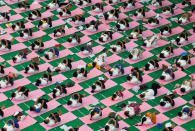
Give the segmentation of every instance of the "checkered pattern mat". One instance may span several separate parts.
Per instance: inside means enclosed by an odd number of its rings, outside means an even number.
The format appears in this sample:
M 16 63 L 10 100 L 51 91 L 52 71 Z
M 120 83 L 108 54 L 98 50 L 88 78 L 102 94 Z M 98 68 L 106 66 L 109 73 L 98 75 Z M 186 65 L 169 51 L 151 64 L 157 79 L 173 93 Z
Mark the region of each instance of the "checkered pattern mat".
M 5 116 L 0 121 L 0 127 L 2 128 L 5 122 L 10 119 L 14 112 L 21 111 L 27 116 L 23 121 L 19 122 L 21 131 L 31 131 L 35 129 L 41 131 L 47 130 L 52 131 L 60 131 L 60 125 L 64 125 L 75 127 L 80 126 L 81 131 L 101 130 L 109 119 L 107 116 L 109 112 L 115 112 L 123 118 L 119 121 L 120 129 L 127 126 L 132 131 L 142 130 L 152 131 L 163 130 L 157 128 L 156 124 L 147 126 L 133 126 L 139 122 L 142 116 L 149 111 L 158 113 L 157 118 L 157 123 L 162 123 L 163 125 L 168 122 L 174 123 L 177 126 L 173 129 L 179 131 L 191 130 L 195 129 L 195 120 L 191 118 L 187 120 L 181 120 L 176 116 L 184 105 L 194 106 L 192 98 L 195 93 L 194 91 L 186 94 L 181 94 L 179 90 L 175 99 L 176 105 L 172 108 L 167 110 L 163 109 L 159 106 L 160 99 L 167 93 L 174 90 L 176 83 L 180 83 L 191 75 L 195 76 L 195 60 L 192 43 L 195 42 L 195 35 L 192 29 L 195 19 L 195 14 L 191 12 L 191 8 L 187 8 L 181 5 L 182 0 L 164 0 L 162 7 L 158 8 L 153 7 L 150 3 L 142 3 L 138 0 L 134 9 L 122 9 L 119 16 L 120 19 L 128 17 L 128 15 L 134 13 L 136 9 L 142 7 L 147 9 L 146 18 L 152 17 L 159 13 L 162 18 L 158 26 L 153 28 L 143 24 L 141 20 L 133 17 L 129 19 L 130 25 L 130 29 L 124 32 L 115 32 L 113 40 L 103 44 L 97 41 L 103 31 L 111 29 L 115 26 L 116 22 L 108 20 L 102 20 L 98 31 L 94 33 L 90 33 L 84 29 L 79 31 L 80 26 L 76 26 L 71 22 L 67 22 L 68 17 L 59 17 L 57 10 L 46 10 L 44 9 L 52 0 L 41 0 L 37 2 L 30 0 L 31 7 L 29 11 L 23 12 L 18 9 L 17 2 L 12 2 L 9 0 L 5 0 L 5 5 L 0 5 L 0 11 L 7 10 L 11 10 L 11 18 L 9 22 L 14 23 L 25 19 L 29 22 L 25 24 L 27 28 L 34 28 L 33 37 L 29 40 L 25 40 L 19 37 L 19 32 L 15 32 L 6 26 L 7 23 L 0 22 L 0 29 L 7 33 L 0 35 L 0 39 L 8 39 L 13 37 L 16 39 L 12 44 L 12 50 L 8 52 L 4 52 L 0 51 L 0 65 L 7 64 L 5 68 L 6 74 L 11 71 L 18 71 L 22 73 L 14 82 L 13 86 L 4 89 L 0 89 L 0 107 L 5 103 L 6 107 L 4 110 Z M 182 52 L 187 52 L 192 54 L 192 64 L 183 71 L 179 69 L 175 72 L 176 78 L 169 82 L 163 82 L 164 86 L 159 91 L 155 99 L 146 101 L 142 101 L 138 96 L 143 90 L 135 92 L 131 89 L 136 85 L 129 84 L 126 78 L 129 73 L 131 68 L 135 67 L 142 68 L 149 60 L 157 58 L 161 51 L 165 46 L 170 45 L 170 40 L 174 39 L 184 30 L 190 31 L 189 41 L 182 46 L 174 45 L 174 56 L 170 58 L 160 60 L 160 65 L 164 64 L 169 65 L 173 64 L 174 59 Z M 144 58 L 138 61 L 132 62 L 128 60 L 128 52 L 114 53 L 110 50 L 110 45 L 114 44 L 116 41 L 125 39 L 135 27 L 144 27 L 143 37 L 149 36 L 153 33 L 160 33 L 159 29 L 171 22 L 173 33 L 165 40 L 158 40 L 159 47 L 153 48 L 143 48 L 142 43 L 144 42 L 136 39 L 128 40 L 126 44 L 127 48 L 136 47 L 140 48 L 144 50 Z M 76 80 L 72 75 L 78 65 L 83 64 L 91 63 L 94 58 L 105 46 L 109 51 L 107 64 L 111 66 L 120 63 L 120 59 L 125 59 L 125 75 L 114 77 L 110 77 L 107 71 L 95 68 L 87 68 L 90 72 L 86 80 Z M 45 86 L 35 86 L 35 81 L 46 71 L 48 67 L 56 67 L 63 58 L 70 58 L 74 56 L 73 67 L 71 71 L 57 73 L 55 72 L 53 76 L 53 82 Z M 45 47 L 44 50 L 47 50 L 57 44 L 61 44 L 59 59 L 45 60 L 44 55 L 36 51 L 32 51 L 30 47 L 32 42 L 40 38 L 42 36 Z M 53 27 L 48 29 L 39 29 L 37 26 L 40 20 L 32 21 L 28 20 L 28 15 L 31 10 L 42 8 L 42 18 L 46 17 L 53 16 Z M 141 115 L 130 119 L 124 116 L 122 110 L 116 106 L 128 101 L 134 101 L 142 103 L 141 108 Z M 93 20 L 100 20 L 97 13 L 92 12 L 91 6 L 79 6 L 74 3 L 70 10 L 74 14 L 79 14 L 84 11 L 86 12 L 85 16 L 86 20 L 85 24 Z M 46 98 L 52 98 L 48 105 L 47 111 L 35 114 L 30 112 L 28 108 L 34 104 L 33 98 L 41 97 Z M 57 81 L 70 82 L 75 83 L 75 86 L 67 89 L 68 93 L 65 97 L 58 97 L 53 99 L 51 93 L 54 88 Z M 100 120 L 90 120 L 89 114 L 90 112 L 84 107 L 99 100 L 98 106 L 104 105 L 103 116 Z M 16 91 L 16 88 L 23 85 L 31 90 L 29 99 L 21 101 L 9 100 L 12 92 Z M 50 113 L 57 112 L 61 109 L 63 113 L 61 123 L 54 127 L 48 127 L 42 122 Z M 40 71 L 34 75 L 24 74 L 24 68 L 31 62 L 31 58 L 40 56 Z M 159 77 L 163 70 L 159 69 L 154 71 L 144 72 L 142 85 L 143 83 L 151 85 L 154 81 L 160 84 Z M 83 105 L 77 108 L 71 108 L 66 105 L 68 100 L 74 92 L 87 95 L 83 99 Z M 101 76 L 107 77 L 106 90 L 98 93 L 90 93 L 93 82 Z M 80 47 L 93 39 L 94 43 L 93 48 L 95 56 L 91 57 L 80 54 Z M 21 49 L 27 49 L 30 53 L 27 57 L 27 61 L 20 63 L 13 63 L 12 59 Z M 186 24 L 179 24 L 170 20 L 172 18 L 181 16 L 186 11 L 192 13 L 191 21 Z M 84 35 L 81 38 L 81 44 L 77 46 L 70 45 L 66 40 L 75 32 L 79 32 Z M 161 12 L 163 7 L 173 4 L 173 3 L 180 8 L 175 10 L 175 15 L 166 18 Z M 68 29 L 65 36 L 59 37 L 53 37 L 53 31 L 63 25 L 67 25 Z M 110 100 L 110 95 L 124 87 L 124 98 L 115 102 Z M 105 12 L 118 7 L 123 6 L 125 0 L 115 4 L 109 4 L 105 1 Z M 92 0 L 92 4 L 103 1 L 101 0 Z M 195 0 L 191 0 L 194 5 Z

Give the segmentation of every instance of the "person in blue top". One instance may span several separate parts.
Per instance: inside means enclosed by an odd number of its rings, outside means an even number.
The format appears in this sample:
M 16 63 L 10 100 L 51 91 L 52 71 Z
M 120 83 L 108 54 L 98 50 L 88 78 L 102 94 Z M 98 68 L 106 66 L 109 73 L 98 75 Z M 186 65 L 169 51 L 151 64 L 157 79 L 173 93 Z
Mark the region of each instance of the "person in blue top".
M 50 52 L 54 53 L 56 56 L 59 56 L 59 52 L 58 48 L 54 47 L 55 48 L 50 48 L 49 51 Z
M 102 115 L 102 111 L 104 107 L 103 106 L 101 107 L 97 107 L 93 108 L 90 114 L 90 120 L 95 119 L 99 119 Z
M 85 45 L 79 49 L 84 53 L 82 54 L 92 54 L 93 50 L 92 48 L 93 44 L 94 43 L 87 43 L 89 44 Z
M 123 74 L 124 74 L 124 66 L 125 64 L 124 59 L 122 64 L 116 64 L 113 68 L 112 67 L 110 71 L 109 69 L 109 72 L 110 76 L 117 76 Z
M 22 58 L 26 59 L 27 58 L 27 54 L 29 53 L 25 52 L 22 51 L 20 52 L 19 53 L 20 56 L 21 54 Z
M 59 57 L 59 48 L 62 46 L 59 44 L 57 45 L 55 45 L 55 47 L 49 49 L 45 54 L 45 58 L 48 60 L 50 60 L 56 57 Z
M 164 63 L 162 66 L 163 72 L 161 76 L 160 77 L 161 80 L 167 80 L 165 81 L 170 80 L 171 80 L 175 78 L 175 77 L 174 71 L 177 69 L 176 66 L 173 67 L 165 65 Z
M 31 106 L 30 109 L 30 111 L 33 111 L 37 113 L 41 112 L 42 110 L 46 110 L 48 108 L 47 103 L 48 101 L 49 103 L 50 98 L 49 100 L 40 98 L 38 99 L 37 100 L 34 105 L 35 106 Z
M 19 127 L 18 121 L 20 121 L 16 118 L 14 119 L 9 119 L 1 130 L 2 131 L 14 131 L 20 128 Z
M 179 57 L 174 60 L 176 61 L 174 61 L 177 67 L 180 67 L 183 72 L 184 68 L 184 67 L 189 66 L 191 64 L 191 60 L 189 59 L 193 56 L 187 52 L 182 52 L 184 53 L 181 53 Z
M 19 128 L 19 124 L 18 123 L 19 121 L 16 117 L 15 119 L 11 120 L 13 119 L 8 120 L 8 124 L 11 124 L 13 126 L 15 123 L 15 128 Z
M 125 65 L 121 64 L 117 64 L 116 66 L 115 64 L 115 68 L 118 68 L 121 72 L 121 74 L 124 74 L 124 67 L 123 66 Z
M 26 118 L 25 117 L 22 112 L 16 112 L 13 116 L 14 118 L 13 119 L 9 119 L 5 124 L 3 128 L 2 127 L 1 131 L 14 131 L 18 129 L 19 129 L 19 123 L 18 122 L 22 120 L 24 119 L 22 118 Z

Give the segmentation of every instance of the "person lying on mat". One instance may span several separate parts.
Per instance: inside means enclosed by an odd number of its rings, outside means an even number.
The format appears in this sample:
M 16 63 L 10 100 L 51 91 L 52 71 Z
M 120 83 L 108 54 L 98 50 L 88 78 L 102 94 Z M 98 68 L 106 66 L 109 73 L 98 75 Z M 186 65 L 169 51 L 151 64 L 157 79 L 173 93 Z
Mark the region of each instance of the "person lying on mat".
M 34 106 L 32 106 L 30 107 L 30 111 L 33 111 L 38 113 L 42 111 L 44 111 L 48 108 L 47 103 L 48 101 L 49 103 L 50 99 L 47 100 L 47 99 L 38 98 L 35 102 Z
M 10 119 L 6 122 L 4 126 L 1 130 L 2 131 L 15 131 L 19 129 L 19 123 L 18 122 L 23 120 L 26 116 L 22 114 L 24 113 L 20 112 L 16 111 L 18 112 L 15 112 L 13 116 L 14 118 L 15 119 Z

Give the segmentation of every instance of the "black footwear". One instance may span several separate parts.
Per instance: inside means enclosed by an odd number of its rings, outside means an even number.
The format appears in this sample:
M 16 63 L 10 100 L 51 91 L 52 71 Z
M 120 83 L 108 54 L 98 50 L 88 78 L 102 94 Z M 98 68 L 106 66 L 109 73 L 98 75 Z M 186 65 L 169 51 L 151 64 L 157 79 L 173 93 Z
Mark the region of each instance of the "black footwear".
M 66 87 L 72 87 L 76 84 L 73 83 L 66 83 Z
M 40 54 L 44 53 L 44 50 L 43 49 L 39 49 L 38 51 Z
M 47 72 L 50 72 L 48 73 L 52 72 L 50 68 L 48 66 Z

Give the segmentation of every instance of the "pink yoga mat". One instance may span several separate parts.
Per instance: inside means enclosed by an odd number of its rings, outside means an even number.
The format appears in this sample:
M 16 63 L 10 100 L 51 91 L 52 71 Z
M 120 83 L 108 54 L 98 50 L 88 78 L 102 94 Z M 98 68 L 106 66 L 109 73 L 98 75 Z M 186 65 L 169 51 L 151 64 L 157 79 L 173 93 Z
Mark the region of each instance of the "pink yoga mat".
M 93 69 L 88 73 L 87 78 L 83 80 L 79 80 L 75 78 L 72 78 L 70 79 L 77 83 L 79 83 L 87 80 L 92 78 L 103 74 L 104 73 L 99 70 L 95 68 Z
M 91 96 L 85 97 L 82 99 L 83 102 L 81 106 L 77 107 L 72 107 L 67 105 L 63 105 L 68 111 L 72 111 L 77 110 L 83 107 L 91 104 L 95 102 L 96 101 L 98 101 L 98 99 L 97 99 L 93 96 L 89 95 Z
M 48 60 L 44 57 L 46 56 L 41 57 L 42 59 L 48 63 L 48 62 L 59 59 L 60 57 L 61 59 L 61 55 L 60 55 L 56 58 L 55 58 Z M 61 54 L 60 52 L 59 54 Z
M 55 46 L 56 44 L 60 44 L 55 40 L 54 39 L 44 42 L 44 48 L 47 48 L 45 49 Z
M 144 112 L 153 108 L 152 106 L 145 102 L 143 102 L 140 106 L 141 112 Z
M 138 60 L 132 60 L 128 58 L 125 59 L 125 61 L 127 61 L 129 63 L 133 64 L 141 61 L 148 58 L 153 56 L 153 54 L 147 51 L 144 51 L 142 54 L 142 58 Z
M 35 20 L 38 21 L 36 20 L 41 20 L 41 19 L 53 16 L 53 15 L 50 11 L 46 11 L 46 12 L 41 13 L 42 17 Z M 28 18 L 25 19 L 28 20 Z
M 117 56 L 119 55 L 114 54 L 111 56 L 107 57 L 107 64 L 110 64 L 117 61 L 121 62 L 121 63 L 123 62 L 119 61 L 121 58 L 122 57 Z
M 171 22 L 167 20 L 162 18 L 163 19 L 159 19 L 159 24 L 155 26 L 152 26 L 148 24 L 146 24 L 143 26 L 149 29 L 152 29 L 165 25 L 170 23 Z
M 95 47 L 92 47 L 93 51 L 93 54 L 97 54 L 98 53 L 104 49 L 104 47 L 100 45 L 99 45 Z M 80 53 L 76 53 L 79 54 L 80 57 L 82 58 L 90 55 L 84 55 L 82 52 L 78 52 Z M 80 54 L 83 54 L 83 55 L 80 56 Z M 81 50 L 78 48 L 77 48 L 77 49 Z M 86 44 L 85 43 L 85 45 L 86 45 Z
M 61 19 L 53 21 L 52 22 L 52 26 L 54 27 L 62 25 L 64 25 L 66 22 Z
M 109 89 L 117 85 L 116 83 L 111 80 L 107 80 L 105 84 L 106 89 Z M 86 89 L 85 90 L 86 92 L 91 93 L 92 88 L 90 87 L 93 85 L 88 85 L 88 83 L 84 83 L 89 87 Z M 95 92 L 92 94 L 101 93 L 99 92 Z M 94 80 L 94 82 L 95 82 L 95 81 Z M 102 96 L 103 96 L 103 95 L 102 94 Z
M 120 85 L 127 89 L 130 89 L 136 86 L 138 86 L 151 81 L 154 79 L 149 76 L 145 74 L 146 75 L 142 76 L 143 78 L 143 82 L 139 84 L 135 84 L 127 82 L 126 82 Z
M 195 53 L 193 49 L 192 49 L 188 51 L 190 53 L 194 55 L 195 55 Z
M 2 93 L 0 93 L 0 99 L 1 97 L 0 102 L 4 101 L 8 99 L 7 96 L 6 96 Z
M 26 78 L 21 78 L 23 79 L 16 80 L 15 79 L 14 84 L 15 85 L 4 88 L 1 88 L 0 91 L 3 92 L 4 92 L 17 88 L 18 86 L 30 84 L 32 82 L 30 81 Z
M 166 35 L 164 36 L 169 37 L 175 35 L 184 31 L 185 30 L 181 27 L 177 27 L 172 29 L 172 33 L 168 35 Z
M 136 126 L 136 128 L 137 128 L 141 131 L 145 131 L 157 125 L 155 124 L 151 124 L 153 125 L 148 125 Z M 140 124 L 139 122 L 138 124 Z M 157 119 L 158 119 L 158 118 L 157 117 Z
M 157 115 L 157 122 L 160 123 L 164 123 L 164 122 L 169 120 L 170 118 L 161 113 Z
M 26 116 L 23 120 L 19 122 L 20 128 L 19 129 L 21 130 L 34 124 L 37 122 L 36 120 L 29 116 Z
M 26 23 L 25 24 L 25 28 L 32 28 L 36 26 L 30 22 Z M 8 33 L 10 33 L 17 32 L 15 31 L 11 28 L 7 28 L 4 30 Z M 17 22 L 12 22 L 10 23 L 15 24 Z M 22 21 L 22 20 L 21 19 L 21 21 Z
M 121 77 L 121 76 L 129 74 L 129 67 L 125 67 L 124 69 L 125 73 L 117 76 L 110 76 L 109 72 L 103 74 L 106 75 L 108 78 L 113 79 L 111 78 Z
M 1 56 L 0 58 L 0 62 L 1 62 L 5 61 Z
M 20 100 L 12 99 L 12 102 L 16 104 L 24 103 L 24 102 L 35 99 L 36 98 L 38 98 L 46 94 L 44 93 L 46 92 L 41 91 L 43 90 L 38 89 L 34 91 L 30 91 L 29 94 L 28 98 L 24 100 Z M 25 86 L 25 85 L 24 84 L 24 86 Z
M 183 3 L 176 4 L 176 6 L 180 8 L 184 8 L 186 7 L 181 4 Z
M 12 45 L 12 49 L 9 51 L 0 51 L 1 55 L 9 53 L 14 51 L 21 50 L 27 48 L 27 46 L 22 43 L 17 43 L 19 44 Z M 12 56 L 8 56 L 10 57 L 11 60 L 12 58 Z
M 195 18 L 192 16 L 190 19 L 190 21 L 186 23 L 182 23 L 179 25 L 183 26 L 181 25 L 186 25 L 191 23 L 195 21 Z M 192 12 L 188 12 L 191 13 L 192 15 Z
M 121 99 L 114 101 L 112 101 L 110 97 L 107 98 L 101 101 L 101 103 L 103 103 L 105 105 L 110 106 L 116 104 L 117 104 L 117 103 L 132 97 L 134 96 L 134 94 L 129 92 L 129 91 L 126 90 L 124 91 L 123 92 L 124 97 Z
M 175 103 L 175 106 L 172 108 L 168 109 L 164 108 L 159 105 L 154 108 L 156 109 L 162 113 L 166 112 L 173 109 L 185 104 L 186 104 L 186 101 L 180 97 L 178 97 L 174 99 Z M 159 103 L 160 105 L 160 100 Z M 177 91 L 177 93 L 178 93 L 178 92 Z
M 146 15 L 145 16 L 146 18 L 154 16 L 156 16 L 156 14 L 153 10 L 149 10 L 151 11 L 145 13 Z
M 66 36 L 67 35 L 73 34 L 74 33 L 78 31 L 76 28 L 71 28 L 65 31 Z
M 39 72 L 38 73 L 42 72 L 47 70 L 48 67 L 52 68 L 52 67 L 49 63 L 46 63 L 39 65 Z M 21 74 L 25 77 L 27 77 L 31 75 L 33 74 L 29 74 L 23 73 L 26 71 L 24 70 L 20 72 L 22 73 Z M 25 67 L 20 67 L 24 69 Z M 35 72 L 34 74 L 36 74 Z M 38 78 L 37 77 L 37 79 L 38 79 Z
M 179 131 L 184 131 L 185 129 L 180 126 L 176 126 L 174 129 L 174 130 Z
M 58 81 L 63 81 L 67 79 L 64 75 L 60 74 L 52 77 L 53 81 L 50 83 L 46 85 L 42 86 L 42 85 L 38 87 L 41 88 L 46 87 L 53 84 Z M 38 77 L 38 79 L 39 79 L 39 78 Z
M 181 47 L 184 46 L 189 45 L 187 44 L 194 43 L 195 41 L 194 37 L 195 39 L 195 34 L 192 35 L 188 37 L 188 42 L 186 43 L 181 45 Z
M 6 5 L 1 7 L 0 8 L 0 12 L 4 11 L 8 11 L 12 9 L 8 6 Z
M 113 34 L 113 39 L 109 41 L 105 42 L 101 42 L 98 40 L 96 40 L 96 42 L 102 45 L 106 44 L 110 42 L 118 39 L 122 37 L 123 37 L 123 35 L 117 32 Z M 99 38 L 98 37 L 98 39 L 99 39 Z
M 82 90 L 83 89 L 80 85 L 76 84 L 73 86 L 75 87 L 67 88 L 67 94 L 65 96 L 67 96 L 71 94 Z M 58 99 L 64 97 L 64 96 L 59 96 L 55 99 Z M 47 94 L 51 97 L 53 97 L 52 94 L 54 93 Z M 51 90 L 51 92 L 52 92 L 52 91 Z
M 112 2 L 111 4 L 107 1 L 104 2 L 110 5 L 113 5 L 118 4 L 122 2 L 124 2 L 124 0 L 121 0 L 121 1 L 113 3 Z
M 77 15 L 78 14 L 82 14 L 83 10 L 79 8 L 76 9 L 72 11 L 71 12 L 71 17 Z
M 100 120 L 100 119 L 94 120 L 95 119 L 91 120 L 90 119 L 90 113 L 89 115 L 79 118 L 79 119 L 87 124 L 90 124 Z M 100 118 L 102 119 L 106 118 L 110 112 L 113 112 L 113 110 L 109 108 L 104 108 L 102 111 L 102 117 Z
M 21 13 L 26 12 L 28 11 L 37 9 L 43 7 L 39 4 L 31 4 L 30 7 L 30 9 L 23 11 L 18 8 L 17 8 L 13 10 L 17 13 Z
M 161 40 L 161 39 L 157 41 L 157 45 L 159 46 L 155 47 L 149 47 L 151 48 L 145 47 L 143 45 L 143 48 L 147 51 L 149 51 L 162 46 L 169 44 L 171 42 L 168 42 L 164 40 Z
M 147 37 L 152 35 L 153 34 L 155 33 L 150 30 L 145 30 L 147 31 L 143 31 L 142 35 L 144 36 L 142 37 Z
M 23 17 L 19 14 L 15 15 L 12 15 L 10 18 L 9 22 L 14 21 L 21 19 L 23 19 Z M 7 23 L 6 21 L 4 22 L 5 21 L 0 21 L 0 24 Z
M 169 92 L 171 92 L 163 86 L 164 87 L 161 87 L 158 91 L 157 95 L 154 97 L 162 96 L 160 95 L 164 95 Z
M 189 29 L 191 30 L 187 30 L 192 34 L 194 33 L 193 30 L 194 29 Z
M 125 44 L 127 50 L 131 48 L 134 48 L 138 46 L 134 41 L 136 41 L 136 39 L 132 39 L 131 41 Z
M 143 7 L 143 5 L 138 2 L 136 2 L 135 7 L 131 9 L 125 8 L 127 9 L 122 8 L 121 11 L 122 12 L 126 12 L 137 9 Z
M 176 92 L 180 95 L 185 95 L 188 94 L 189 92 L 183 93 L 180 91 L 180 88 L 175 89 Z M 192 92 L 190 91 L 190 92 Z
M 53 100 L 47 103 L 48 106 L 48 109 L 44 111 L 39 113 L 33 112 L 29 111 L 31 110 L 26 111 L 26 113 L 33 117 L 35 117 L 45 113 L 58 107 L 59 105 L 60 107 L 60 103 L 56 102 L 58 101 Z
M 183 72 L 179 70 L 175 72 L 174 71 L 175 77 L 175 79 L 168 81 L 166 81 L 158 79 L 156 81 L 164 85 L 172 82 L 185 76 L 186 76 L 186 73 Z M 159 77 L 160 77 L 160 76 L 159 75 Z
M 129 23 L 130 27 L 131 28 L 129 29 L 134 28 L 139 25 L 140 25 L 140 24 L 134 21 Z
M 28 39 L 25 39 L 21 37 L 17 37 L 16 40 L 19 40 L 17 41 L 22 42 L 34 39 L 45 35 L 47 34 L 41 30 L 40 30 L 36 32 L 33 32 L 32 37 Z
M 13 38 L 10 34 L 6 33 L 8 34 L 1 35 L 1 39 L 9 39 Z
M 123 121 L 119 121 L 119 129 L 117 129 L 121 131 L 123 129 L 121 128 L 128 127 L 129 127 L 129 125 Z M 100 131 L 104 129 L 103 127 L 101 130 L 98 131 Z
M 91 5 L 95 5 L 94 4 L 102 2 L 102 0 L 94 0 L 96 1 L 92 1 L 90 5 Z M 89 5 L 85 6 L 83 6 L 77 5 L 82 8 L 89 6 Z
M 161 87 L 158 91 L 157 95 L 154 97 L 162 96 L 160 95 L 164 95 L 169 92 L 171 92 L 169 90 L 163 87 Z M 140 95 L 140 94 L 136 96 L 141 99 L 140 96 Z M 147 101 L 151 99 L 149 99 L 144 99 L 144 101 Z
M 39 56 L 35 53 L 33 52 L 27 55 L 27 59 L 25 61 L 14 63 L 13 60 L 6 61 L 11 65 L 14 66 L 19 64 L 24 63 L 32 59 L 33 58 L 37 57 Z
M 102 12 L 98 12 L 92 11 L 94 10 L 87 12 L 94 16 L 104 12 L 108 12 L 109 10 L 114 9 L 111 5 L 106 5 L 108 6 L 104 6 L 104 11 Z
M 5 118 L 12 115 L 17 111 L 23 111 L 19 106 L 15 105 L 12 106 L 3 110 L 5 114 L 4 113 L 4 118 Z
M 67 56 L 71 54 L 73 54 L 70 50 L 66 49 L 61 51 L 60 50 L 60 54 L 61 54 L 59 58 L 61 58 Z
M 6 3 L 8 4 L 12 4 L 17 3 L 17 2 L 9 0 L 7 0 Z M 23 1 L 25 0 L 22 0 L 19 2 Z
M 99 45 L 100 46 L 92 47 L 93 51 L 92 55 L 93 54 L 96 54 L 100 51 L 104 49 L 104 47 L 103 47 Z M 77 53 L 76 53 L 79 57 L 84 58 L 89 57 L 89 55 L 84 54 L 81 52 Z M 79 50 L 81 49 L 76 47 L 74 48 L 77 48 Z M 84 45 L 83 44 L 83 46 L 84 46 Z
M 99 25 L 98 30 L 95 32 L 91 32 L 87 30 L 81 31 L 83 34 L 90 35 L 95 34 L 99 32 L 105 31 L 105 29 L 110 29 L 110 26 L 104 24 L 100 24 L 102 25 Z
M 80 130 L 93 131 L 89 126 L 85 125 L 84 125 L 79 128 Z
M 158 70 L 161 70 L 162 68 L 162 64 L 164 64 L 168 66 L 171 64 L 165 61 L 161 61 L 157 64 L 159 64 L 159 68 L 153 70 L 145 71 L 144 69 L 144 73 L 147 74 L 154 72 Z M 144 64 L 143 66 L 145 66 Z
M 86 35 L 81 38 L 81 43 L 79 44 L 78 45 L 80 45 L 88 42 L 92 40 L 91 38 L 90 38 Z M 71 48 L 77 46 L 77 45 L 74 45 L 68 42 L 67 42 L 66 46 L 67 48 Z
M 118 21 L 120 19 L 122 19 L 129 17 L 128 16 L 121 12 L 119 15 Z M 107 20 L 106 21 L 104 18 L 100 20 L 105 24 L 115 21 L 117 20 L 109 20 L 111 19 Z
M 186 51 L 181 48 L 178 48 L 173 50 L 174 54 L 173 55 L 166 58 L 162 58 L 165 59 L 169 59 L 176 56 L 179 56 L 181 53 L 186 52 Z M 158 56 L 159 56 L 159 55 L 158 54 Z
M 182 9 L 178 8 L 174 10 L 174 14 L 172 15 L 165 15 L 162 13 L 159 15 L 162 16 L 164 18 L 166 18 L 178 15 L 179 14 L 184 13 L 184 11 Z
M 153 10 L 167 6 L 173 4 L 171 2 L 167 1 L 162 1 L 162 6 L 160 7 L 156 7 L 152 5 L 146 6 L 150 9 L 154 9 Z
M 171 120 L 176 123 L 178 124 L 176 125 L 182 125 L 190 121 L 194 120 L 194 119 L 193 115 L 191 118 L 185 120 L 181 119 L 177 116 Z M 195 111 L 192 112 L 194 115 Z
M 67 113 L 60 116 L 61 120 L 61 122 L 53 126 L 49 126 L 43 122 L 39 124 L 42 126 L 47 130 L 49 130 L 56 127 L 60 125 L 71 121 L 77 118 L 77 117 L 70 112 Z
M 190 63 L 191 66 L 194 65 L 195 65 L 195 57 L 191 58 L 191 65 Z M 189 68 L 187 67 L 191 67 L 190 66 L 186 66 L 185 68 L 184 66 L 184 69 Z
M 86 65 L 88 63 L 86 63 L 82 60 L 78 60 L 80 61 L 73 62 L 72 65 L 72 69 L 76 69 L 79 65 Z

